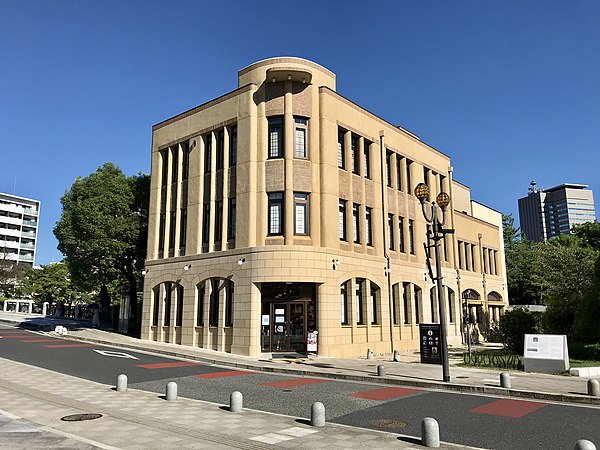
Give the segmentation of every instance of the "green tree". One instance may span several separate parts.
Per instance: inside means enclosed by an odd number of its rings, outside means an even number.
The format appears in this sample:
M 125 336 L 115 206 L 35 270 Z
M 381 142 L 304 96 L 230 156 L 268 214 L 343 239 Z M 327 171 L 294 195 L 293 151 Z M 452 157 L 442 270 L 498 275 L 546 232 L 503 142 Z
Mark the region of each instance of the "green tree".
M 544 304 L 546 294 L 545 292 L 546 288 L 544 276 L 543 257 L 544 244 L 541 244 L 523 239 L 513 243 L 505 249 L 506 266 L 509 297 L 511 304 L 520 305 L 525 305 Z
M 499 324 L 499 329 L 502 341 L 506 348 L 517 354 L 523 354 L 524 344 L 524 338 L 525 334 L 531 334 L 536 333 L 536 319 L 534 314 L 522 308 L 516 308 L 512 310 L 507 311 L 501 316 Z
M 544 281 L 546 288 L 546 295 L 545 302 L 547 309 L 544 318 L 544 328 L 551 333 L 571 335 L 576 314 L 586 293 L 592 286 L 594 278 L 594 264 L 599 254 L 596 250 L 583 244 L 582 240 L 577 236 L 559 236 L 549 240 L 543 247 L 542 264 L 544 271 Z
M 598 323 L 598 317 L 600 317 L 600 256 L 595 262 L 594 279 L 593 284 L 584 296 L 576 313 L 573 329 L 573 336 L 575 341 L 584 344 L 600 344 L 600 327 Z
M 583 245 L 594 249 L 600 252 L 600 223 L 596 222 L 587 222 L 573 227 L 572 233 L 580 239 Z
M 515 245 L 521 240 L 521 236 L 520 229 L 515 228 L 514 222 L 514 218 L 511 214 L 507 215 L 503 214 L 502 219 L 503 232 L 504 244 L 505 249 L 510 249 Z
M 108 161 L 95 172 L 83 178 L 79 177 L 61 199 L 63 209 L 61 217 L 54 229 L 54 233 L 59 243 L 57 248 L 65 255 L 74 283 L 81 289 L 106 291 L 110 287 L 124 284 L 130 296 L 132 319 L 130 329 L 137 330 L 138 322 L 137 287 L 141 280 L 141 271 L 144 264 L 146 249 L 149 196 L 149 176 L 141 174 L 127 178 L 118 167 Z
M 69 303 L 76 302 L 86 302 L 90 300 L 94 297 L 94 293 L 84 293 L 80 291 L 73 285 L 69 269 L 66 263 L 60 262 L 43 266 L 28 273 L 22 287 L 27 290 L 30 296 L 38 302 L 47 302 L 64 301 Z

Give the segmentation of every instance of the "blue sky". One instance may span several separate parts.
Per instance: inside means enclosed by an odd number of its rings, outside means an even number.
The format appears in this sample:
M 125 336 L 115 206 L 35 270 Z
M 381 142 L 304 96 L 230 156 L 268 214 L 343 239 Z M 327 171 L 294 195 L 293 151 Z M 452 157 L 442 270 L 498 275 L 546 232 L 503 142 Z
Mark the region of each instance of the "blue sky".
M 388 121 L 403 126 L 451 157 L 456 180 L 471 187 L 472 199 L 518 218 L 517 198 L 525 195 L 531 179 L 544 188 L 567 182 L 589 184 L 600 202 L 600 4 L 597 0 L 569 1 L 542 0 L 466 1 L 352 1 L 258 2 L 220 1 L 0 0 L 0 151 L 3 170 L 0 179 L 0 191 L 42 200 L 42 208 L 36 265 L 62 260 L 52 230 L 61 213 L 60 198 L 78 176 L 86 176 L 110 160 L 129 175 L 150 170 L 151 125 L 237 88 L 237 71 L 255 61 L 276 56 L 297 56 L 312 60 L 337 73 L 337 92 Z

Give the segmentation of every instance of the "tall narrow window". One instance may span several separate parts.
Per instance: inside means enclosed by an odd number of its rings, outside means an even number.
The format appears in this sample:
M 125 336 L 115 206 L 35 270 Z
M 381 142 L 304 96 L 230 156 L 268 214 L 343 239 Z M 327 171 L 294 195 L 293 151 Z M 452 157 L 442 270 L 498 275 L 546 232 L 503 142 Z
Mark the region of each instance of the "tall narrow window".
M 409 219 L 408 224 L 408 230 L 409 246 L 409 250 L 410 254 L 414 255 L 415 253 L 414 231 L 414 221 L 411 219 Z
M 281 117 L 274 117 L 268 119 L 269 147 L 268 158 L 279 158 L 283 157 L 283 122 Z
M 295 235 L 309 235 L 308 229 L 309 231 L 308 223 L 309 225 L 309 194 L 303 193 L 294 193 L 294 211 Z
M 370 150 L 371 142 L 365 139 L 363 144 L 364 148 L 363 155 L 363 161 L 364 167 L 363 169 L 365 178 L 369 179 L 371 178 L 370 163 Z
M 349 325 L 348 312 L 348 282 L 346 282 L 341 284 L 340 288 L 341 314 L 341 325 Z
M 217 146 L 216 165 L 216 169 L 219 170 L 224 168 L 224 129 L 220 129 L 216 134 L 217 140 Z
M 208 134 L 204 136 L 205 149 L 204 150 L 204 169 L 205 173 L 210 173 L 211 169 L 212 149 L 212 133 L 208 133 Z
M 392 152 L 388 150 L 387 152 L 386 150 L 386 180 L 387 186 L 391 187 L 392 185 L 392 166 L 391 168 L 392 160 Z
M 364 279 L 356 279 L 355 289 L 356 311 L 356 325 L 364 325 L 364 310 L 363 291 Z
M 210 213 L 210 205 L 209 203 L 205 203 L 203 209 L 202 233 L 202 243 L 207 244 L 209 240 Z
M 170 218 L 169 239 L 169 256 L 174 256 L 175 241 L 176 231 L 176 211 L 171 211 L 170 215 L 169 213 Z
M 274 192 L 272 193 L 268 193 L 268 212 L 269 215 L 268 220 L 268 235 L 283 235 L 283 192 Z
M 393 322 L 394 326 L 399 324 L 399 319 L 398 315 L 399 309 L 399 284 L 396 284 L 392 286 L 392 314 Z
M 180 212 L 180 224 L 179 247 L 179 255 L 181 256 L 185 255 L 186 242 L 187 228 L 187 208 L 182 208 Z
M 153 309 L 152 326 L 158 326 L 159 321 L 159 317 L 160 295 L 160 288 L 156 288 L 152 290 L 153 300 Z
M 235 125 L 230 127 L 229 146 L 229 167 L 237 165 L 237 125 Z
M 166 213 L 162 212 L 160 215 L 159 222 L 159 240 L 158 244 L 159 256 L 162 259 L 165 246 Z
M 338 129 L 338 167 L 342 169 L 345 169 L 345 147 L 344 138 L 345 134 L 344 130 L 340 129 Z
M 233 240 L 236 236 L 236 198 L 229 198 L 229 206 L 228 211 L 229 209 L 228 220 L 228 240 Z
M 353 242 L 356 243 L 360 243 L 360 222 L 359 217 L 360 205 L 359 205 L 355 203 L 353 205 Z
M 178 284 L 176 286 L 177 304 L 176 323 L 175 325 L 180 327 L 182 326 L 183 318 L 184 296 L 184 289 L 182 285 Z
M 347 239 L 346 213 L 346 200 L 339 200 L 339 236 L 340 240 L 346 241 Z
M 421 313 L 422 315 L 421 306 L 421 289 L 416 286 L 414 286 L 414 299 L 415 319 L 415 323 L 418 324 L 421 322 Z
M 455 295 L 453 290 L 449 288 L 447 288 L 447 292 L 448 312 L 448 319 L 450 323 L 453 323 L 454 321 L 455 314 L 454 309 L 454 305 Z
M 173 288 L 173 284 L 169 282 L 166 282 L 165 285 L 164 311 L 164 317 L 163 326 L 170 326 L 171 308 L 172 292 Z
M 218 326 L 219 312 L 219 291 L 220 279 L 210 279 L 211 286 L 210 299 L 209 322 L 209 326 L 214 327 Z
M 370 320 L 372 325 L 378 324 L 378 298 L 379 288 L 375 284 L 371 283 L 370 294 L 370 298 L 371 316 Z
M 189 167 L 190 149 L 189 142 L 181 143 L 183 152 L 182 171 L 182 179 L 183 181 L 188 180 L 189 176 Z
M 395 245 L 394 238 L 394 215 L 392 214 L 388 214 L 388 246 L 390 250 L 394 250 Z
M 406 251 L 405 246 L 404 225 L 404 218 L 400 216 L 398 218 L 399 239 L 398 247 L 400 252 L 405 253 Z
M 216 206 L 215 211 L 215 228 L 214 232 L 215 242 L 222 242 L 223 214 L 223 201 L 217 201 L 215 205 Z
M 430 189 L 431 192 L 433 190 L 431 185 L 430 187 L 430 181 L 429 183 L 430 175 L 429 177 L 431 170 L 425 167 L 423 167 L 423 176 L 424 182 Z
M 411 171 L 412 161 L 411 161 L 407 159 L 406 162 L 406 173 L 407 189 L 407 193 L 408 193 L 412 195 L 412 188 Z
M 398 154 L 397 156 L 396 163 L 397 183 L 396 182 L 398 191 L 403 191 L 402 180 L 403 180 L 402 171 L 402 160 L 405 158 L 401 158 Z
M 411 313 L 409 293 L 410 283 L 408 283 L 404 282 L 403 284 L 402 282 L 403 290 L 403 304 L 404 320 L 404 324 L 410 324 L 411 322 Z
M 232 280 L 226 280 L 225 283 L 225 327 L 233 327 L 233 316 L 234 294 L 234 284 Z
M 198 294 L 197 303 L 197 307 L 196 326 L 204 326 L 204 309 L 205 287 L 203 282 L 202 284 L 197 286 L 197 296 Z
M 370 246 L 374 245 L 373 244 L 372 239 L 372 208 L 367 207 L 366 210 L 366 223 L 365 221 L 366 229 L 366 244 Z
M 294 156 L 297 158 L 308 158 L 307 143 L 307 119 L 301 118 L 294 118 L 295 126 L 295 151 Z
M 353 134 L 351 136 L 351 146 L 352 168 L 352 172 L 355 174 L 359 174 L 360 166 L 359 140 L 359 137 Z
M 159 258 L 164 257 L 164 252 L 166 237 L 165 235 L 166 231 L 166 215 L 167 205 L 168 177 L 169 169 L 168 165 L 169 161 L 169 153 L 167 148 L 159 152 L 162 165 L 161 182 L 161 202 L 160 207 L 159 230 L 159 243 L 158 241 Z

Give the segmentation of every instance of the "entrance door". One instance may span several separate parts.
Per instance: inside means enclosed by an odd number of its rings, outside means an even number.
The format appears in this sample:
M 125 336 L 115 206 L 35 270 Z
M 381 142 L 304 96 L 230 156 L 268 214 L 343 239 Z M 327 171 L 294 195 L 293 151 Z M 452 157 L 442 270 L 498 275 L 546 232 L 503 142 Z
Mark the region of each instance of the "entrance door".
M 305 302 L 291 302 L 289 303 L 272 303 L 270 314 L 270 333 L 271 337 L 270 348 L 270 352 L 289 352 L 306 353 L 306 331 Z

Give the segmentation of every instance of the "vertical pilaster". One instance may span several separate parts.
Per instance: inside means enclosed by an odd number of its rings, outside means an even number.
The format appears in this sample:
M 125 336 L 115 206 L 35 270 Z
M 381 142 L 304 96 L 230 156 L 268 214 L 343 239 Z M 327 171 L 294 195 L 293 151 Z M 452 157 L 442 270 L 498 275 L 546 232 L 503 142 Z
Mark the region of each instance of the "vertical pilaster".
M 285 245 L 292 245 L 294 236 L 294 201 L 293 178 L 294 148 L 294 124 L 292 98 L 292 81 L 286 81 L 284 87 L 285 91 L 284 98 L 284 150 L 285 172 L 284 217 L 284 239 Z
M 209 133 L 208 137 L 211 141 L 210 149 L 211 153 L 210 158 L 211 165 L 210 170 L 210 202 L 209 235 L 208 250 L 209 252 L 214 250 L 215 240 L 215 228 L 216 206 L 216 140 L 216 136 L 214 131 Z

